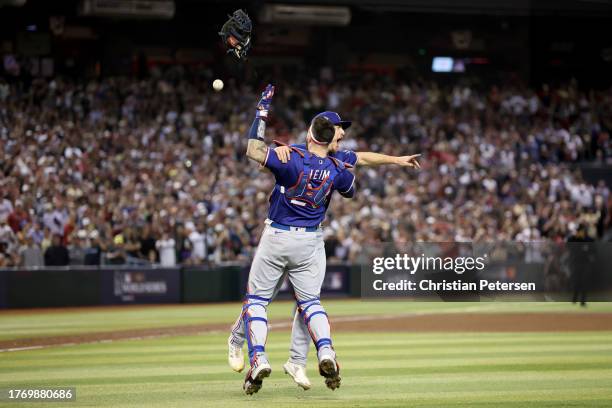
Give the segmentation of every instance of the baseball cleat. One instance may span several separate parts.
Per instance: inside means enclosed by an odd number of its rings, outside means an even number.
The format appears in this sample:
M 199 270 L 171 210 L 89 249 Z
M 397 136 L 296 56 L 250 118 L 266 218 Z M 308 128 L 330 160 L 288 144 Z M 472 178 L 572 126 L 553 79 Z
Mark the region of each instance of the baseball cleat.
M 251 368 L 247 373 L 243 387 L 244 390 L 247 395 L 251 395 L 258 392 L 262 388 L 263 379 L 267 377 L 271 374 L 271 368 L 269 364 L 264 362 L 264 363 L 259 364 L 255 367 L 251 367 Z
M 323 356 L 319 363 L 319 372 L 321 376 L 325 377 L 325 383 L 328 388 L 332 390 L 340 387 L 341 382 L 341 378 L 339 374 L 339 366 L 334 358 L 330 356 Z
M 283 365 L 285 373 L 289 375 L 294 381 L 298 386 L 305 390 L 311 389 L 311 384 L 306 374 L 306 371 L 304 366 L 288 361 Z
M 245 364 L 244 360 L 244 356 L 242 347 L 239 347 L 231 343 L 232 337 L 231 335 L 228 339 L 228 362 L 233 371 L 240 372 L 244 369 Z

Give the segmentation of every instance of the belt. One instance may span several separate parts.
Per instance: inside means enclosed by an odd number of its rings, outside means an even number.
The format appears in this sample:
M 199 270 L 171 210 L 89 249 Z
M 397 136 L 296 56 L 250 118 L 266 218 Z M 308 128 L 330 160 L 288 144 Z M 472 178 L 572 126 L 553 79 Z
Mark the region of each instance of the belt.
M 290 226 L 282 224 L 272 221 L 269 225 L 274 228 L 275 228 L 288 231 L 311 232 L 315 232 L 319 230 L 319 226 L 305 227 L 298 227 Z

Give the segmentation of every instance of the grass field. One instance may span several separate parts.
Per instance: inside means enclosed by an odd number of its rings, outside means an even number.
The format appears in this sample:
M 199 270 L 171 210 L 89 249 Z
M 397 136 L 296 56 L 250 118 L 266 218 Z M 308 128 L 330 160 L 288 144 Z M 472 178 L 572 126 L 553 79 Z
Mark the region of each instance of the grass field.
M 304 393 L 282 371 L 282 363 L 286 360 L 289 338 L 288 330 L 272 330 L 266 347 L 273 367 L 273 373 L 259 393 L 251 397 L 245 396 L 241 388 L 243 375 L 232 372 L 226 364 L 226 333 L 215 331 L 201 335 L 179 336 L 44 348 L 43 349 L 0 353 L 0 387 L 77 387 L 77 401 L 69 403 L 14 403 L 16 407 L 35 406 L 192 407 L 240 407 L 244 406 L 293 407 L 553 407 L 612 407 L 612 332 L 421 333 L 409 332 L 337 332 L 334 338 L 342 369 L 343 385 L 335 392 L 326 389 L 316 370 L 315 355 L 311 353 L 308 372 L 314 387 Z M 224 322 L 230 324 L 239 308 L 238 304 L 224 305 L 97 309 L 47 312 L 35 314 L 0 313 L 0 332 L 3 339 L 69 334 L 137 328 Z M 472 304 L 334 301 L 324 303 L 332 316 L 364 314 L 415 313 L 430 314 L 433 320 L 441 312 L 499 313 L 499 319 L 506 312 L 558 312 L 587 313 L 612 311 L 612 304 L 593 304 L 585 311 L 569 305 L 556 303 L 507 304 L 495 303 Z M 270 320 L 287 317 L 291 310 L 290 304 L 279 302 L 270 308 Z

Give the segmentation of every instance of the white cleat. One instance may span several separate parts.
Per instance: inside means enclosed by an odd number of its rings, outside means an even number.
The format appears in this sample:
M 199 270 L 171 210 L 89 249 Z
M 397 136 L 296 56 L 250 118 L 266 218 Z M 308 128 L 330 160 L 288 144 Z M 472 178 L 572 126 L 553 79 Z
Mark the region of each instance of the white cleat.
M 230 336 L 228 339 L 228 362 L 233 371 L 240 372 L 245 368 L 245 363 L 243 351 L 242 347 L 234 346 L 231 341 L 232 337 Z
M 285 373 L 289 375 L 294 381 L 297 385 L 305 390 L 311 389 L 311 384 L 306 374 L 306 371 L 304 366 L 293 363 L 294 362 L 287 361 L 283 366 Z

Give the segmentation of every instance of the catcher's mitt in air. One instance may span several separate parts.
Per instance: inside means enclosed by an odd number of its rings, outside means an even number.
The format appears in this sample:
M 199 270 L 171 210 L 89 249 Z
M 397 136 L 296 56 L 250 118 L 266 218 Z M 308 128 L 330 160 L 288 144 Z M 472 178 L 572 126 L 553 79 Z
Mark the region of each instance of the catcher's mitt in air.
M 251 39 L 252 23 L 250 18 L 242 9 L 237 10 L 230 16 L 228 21 L 224 24 L 219 33 L 228 49 L 227 53 L 232 53 L 239 59 L 245 59 L 251 45 L 250 41 Z

